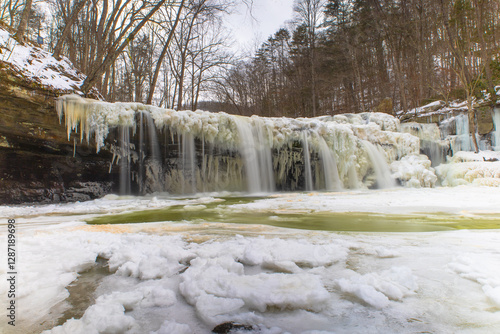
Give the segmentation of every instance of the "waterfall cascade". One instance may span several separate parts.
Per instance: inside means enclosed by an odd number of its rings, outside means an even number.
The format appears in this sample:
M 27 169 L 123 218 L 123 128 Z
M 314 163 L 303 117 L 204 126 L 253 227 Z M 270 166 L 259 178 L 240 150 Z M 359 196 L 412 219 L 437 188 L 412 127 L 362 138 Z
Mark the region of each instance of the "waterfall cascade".
M 456 131 L 456 135 L 455 139 L 452 143 L 452 149 L 454 153 L 460 151 L 471 151 L 472 147 L 472 139 L 470 135 L 469 128 L 469 122 L 468 115 L 462 114 L 455 117 Z
M 500 108 L 495 108 L 492 116 L 493 120 L 494 128 L 495 128 L 492 146 L 494 146 L 494 150 L 496 151 L 500 151 Z
M 408 156 L 418 155 L 420 150 L 419 139 L 411 134 L 398 132 L 400 128 L 399 120 L 387 114 L 375 113 L 349 114 L 293 119 L 285 118 L 247 117 L 201 111 L 176 111 L 135 103 L 110 103 L 87 99 L 74 95 L 68 95 L 58 99 L 57 108 L 60 119 L 64 117 L 69 139 L 77 131 L 81 141 L 85 140 L 95 146 L 98 152 L 103 147 L 115 154 L 111 164 L 120 163 L 120 175 L 121 192 L 142 192 L 167 191 L 173 193 L 189 193 L 205 191 L 248 191 L 252 193 L 267 192 L 278 190 L 332 190 L 373 186 L 372 181 L 376 177 L 378 186 L 388 187 L 394 184 L 390 176 L 389 164 Z
M 248 192 L 255 193 L 270 192 L 274 191 L 274 181 L 272 165 L 271 150 L 269 142 L 270 135 L 269 130 L 260 119 L 255 119 L 253 123 L 249 123 L 243 117 L 235 118 L 238 135 L 240 139 L 239 150 L 244 162 L 248 188 Z
M 372 164 L 375 174 L 377 184 L 378 188 L 387 188 L 394 187 L 396 184 L 392 176 L 384 155 L 375 145 L 368 141 L 364 140 L 362 142 L 365 147 Z
M 409 122 L 401 125 L 401 131 L 403 132 L 412 134 L 420 139 L 420 149 L 422 153 L 428 156 L 431 161 L 431 165 L 434 167 L 446 162 L 446 157 L 450 152 L 450 146 L 449 142 L 441 140 L 443 131 L 444 131 L 448 137 L 450 129 L 447 126 L 442 129 L 435 123 L 423 123 Z
M 319 152 L 323 167 L 323 173 L 325 181 L 325 190 L 331 191 L 336 190 L 342 190 L 342 185 L 338 174 L 338 170 L 333 151 L 329 148 L 326 142 L 323 138 L 318 136 L 319 146 L 320 151 Z M 357 179 L 353 182 L 357 183 Z

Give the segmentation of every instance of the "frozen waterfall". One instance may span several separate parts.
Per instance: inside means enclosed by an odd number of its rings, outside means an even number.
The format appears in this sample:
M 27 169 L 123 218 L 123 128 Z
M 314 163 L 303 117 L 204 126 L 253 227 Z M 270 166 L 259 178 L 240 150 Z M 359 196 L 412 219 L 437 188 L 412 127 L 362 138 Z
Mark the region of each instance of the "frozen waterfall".
M 375 113 L 351 114 L 294 119 L 288 118 L 248 117 L 202 111 L 177 111 L 135 103 L 110 103 L 82 98 L 73 94 L 58 98 L 57 109 L 60 119 L 65 122 L 69 139 L 88 143 L 99 151 L 103 149 L 113 154 L 110 164 L 110 176 L 121 193 L 138 193 L 165 192 L 177 194 L 218 191 L 245 191 L 251 193 L 298 190 L 307 191 L 321 190 L 334 191 L 346 188 L 363 188 L 372 187 L 374 178 L 378 187 L 390 187 L 394 185 L 388 164 L 407 156 L 419 155 L 419 138 L 407 133 L 400 133 L 399 120 L 387 114 Z M 383 152 L 374 147 L 373 143 L 385 143 Z M 119 168 L 112 168 L 117 163 Z

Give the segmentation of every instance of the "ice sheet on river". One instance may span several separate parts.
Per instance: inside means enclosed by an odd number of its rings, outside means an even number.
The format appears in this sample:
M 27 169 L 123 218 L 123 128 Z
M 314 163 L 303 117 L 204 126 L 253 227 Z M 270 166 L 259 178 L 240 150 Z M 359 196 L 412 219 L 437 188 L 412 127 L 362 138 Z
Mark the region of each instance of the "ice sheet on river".
M 500 235 L 497 230 L 472 230 L 414 233 L 341 233 L 287 229 L 260 225 L 186 221 L 120 225 L 84 225 L 82 219 L 121 207 L 125 211 L 151 209 L 155 204 L 170 205 L 167 198 L 109 197 L 103 200 L 77 204 L 29 207 L 0 207 L 0 217 L 10 216 L 16 210 L 27 215 L 17 221 L 30 226 L 19 230 L 19 323 L 24 334 L 44 330 L 51 333 L 208 333 L 217 325 L 229 321 L 251 326 L 254 333 L 310 333 L 316 331 L 339 333 L 400 333 L 431 332 L 492 333 L 500 325 L 499 282 L 500 254 L 498 250 Z M 500 198 L 497 188 L 459 187 L 431 189 L 401 189 L 329 194 L 283 194 L 254 201 L 246 205 L 228 205 L 224 210 L 275 210 L 300 209 L 348 212 L 361 207 L 381 213 L 393 210 L 400 213 L 422 212 L 479 213 L 500 214 L 497 204 Z M 94 290 L 86 291 L 93 296 L 79 314 L 67 315 L 61 326 L 57 326 L 58 318 L 75 304 L 67 290 L 70 283 L 77 286 L 94 265 L 97 257 L 106 262 L 109 270 Z M 192 208 L 213 203 L 217 196 L 194 199 L 174 199 L 170 204 L 184 204 Z M 47 228 L 38 228 L 34 221 L 58 222 Z M 61 214 L 48 215 L 48 207 Z M 5 294 L 6 287 L 2 282 L 0 294 Z
M 483 268 L 500 268 L 500 257 L 497 251 L 499 236 L 496 232 L 467 231 L 414 234 L 371 234 L 354 235 L 322 233 L 291 233 L 276 239 L 270 227 L 268 236 L 257 237 L 240 235 L 229 235 L 200 243 L 188 242 L 184 235 L 154 235 L 101 232 L 95 227 L 92 232 L 83 230 L 41 232 L 35 235 L 24 235 L 23 260 L 19 301 L 21 306 L 19 323 L 47 320 L 47 311 L 68 296 L 64 287 L 98 256 L 108 259 L 112 274 L 106 277 L 95 292 L 96 299 L 78 320 L 72 319 L 46 333 L 145 333 L 160 331 L 162 327 L 177 328 L 194 333 L 207 333 L 218 324 L 230 321 L 253 326 L 255 333 L 302 333 L 308 330 L 318 330 L 349 334 L 354 329 L 364 333 L 393 332 L 401 333 L 420 332 L 454 332 L 489 333 L 500 325 L 498 295 L 500 284 L 496 271 Z M 481 266 L 474 265 L 474 260 L 481 258 Z

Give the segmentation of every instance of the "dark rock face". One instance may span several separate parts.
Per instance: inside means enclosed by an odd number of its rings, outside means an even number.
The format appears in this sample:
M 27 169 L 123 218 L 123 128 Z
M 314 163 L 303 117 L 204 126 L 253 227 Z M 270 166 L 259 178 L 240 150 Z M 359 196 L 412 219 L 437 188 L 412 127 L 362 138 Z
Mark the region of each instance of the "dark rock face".
M 65 125 L 60 124 L 55 108 L 55 100 L 57 96 L 68 92 L 53 91 L 25 81 L 7 68 L 0 68 L 0 204 L 14 204 L 32 202 L 51 202 L 87 200 L 100 197 L 115 190 L 117 175 L 109 172 L 110 153 L 104 150 L 97 154 L 91 145 L 81 144 L 74 145 L 73 141 L 68 141 Z
M 255 329 L 252 326 L 248 325 L 239 324 L 232 322 L 228 322 L 217 325 L 212 331 L 212 333 L 228 334 L 234 331 L 232 330 L 236 330 L 240 332 L 245 331 L 251 331 Z

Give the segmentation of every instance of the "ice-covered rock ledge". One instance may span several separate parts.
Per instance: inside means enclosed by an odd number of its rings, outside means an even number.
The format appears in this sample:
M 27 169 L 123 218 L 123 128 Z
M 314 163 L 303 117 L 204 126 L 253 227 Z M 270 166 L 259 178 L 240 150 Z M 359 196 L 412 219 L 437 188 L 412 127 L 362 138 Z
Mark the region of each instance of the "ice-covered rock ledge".
M 114 175 L 109 175 L 109 152 L 103 152 L 97 156 L 87 145 L 67 141 L 65 130 L 60 126 L 55 110 L 55 100 L 60 94 L 81 93 L 78 88 L 85 76 L 75 68 L 66 58 L 58 59 L 53 58 L 50 53 L 28 42 L 21 45 L 11 36 L 15 33 L 0 21 L 0 204 L 35 202 L 56 202 L 88 200 L 102 196 L 112 191 Z M 94 97 L 99 94 L 93 91 Z
M 484 186 L 500 186 L 500 152 L 494 151 L 482 151 L 477 154 L 473 152 L 458 152 L 452 157 L 448 159 L 448 163 L 436 167 L 436 172 L 441 180 L 442 185 L 447 186 L 455 186 L 469 184 Z

